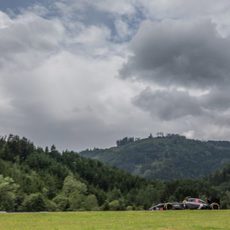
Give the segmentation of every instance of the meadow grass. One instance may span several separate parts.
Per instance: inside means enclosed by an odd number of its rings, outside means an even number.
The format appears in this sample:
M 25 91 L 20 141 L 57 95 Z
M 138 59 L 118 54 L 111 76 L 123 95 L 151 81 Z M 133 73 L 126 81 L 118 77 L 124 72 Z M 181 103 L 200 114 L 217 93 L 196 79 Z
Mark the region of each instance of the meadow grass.
M 219 210 L 215 211 L 205 210 L 195 210 L 193 211 L 186 210 L 182 211 L 140 211 L 108 212 L 67 212 L 33 213 L 5 213 L 0 214 L 0 230 L 41 230 L 45 229 L 52 230 L 96 230 L 94 229 L 103 230 L 120 230 L 124 229 L 131 230 L 138 230 L 142 229 L 147 230 L 149 229 L 160 230 L 215 230 L 220 229 L 225 230 L 230 229 L 230 210 Z

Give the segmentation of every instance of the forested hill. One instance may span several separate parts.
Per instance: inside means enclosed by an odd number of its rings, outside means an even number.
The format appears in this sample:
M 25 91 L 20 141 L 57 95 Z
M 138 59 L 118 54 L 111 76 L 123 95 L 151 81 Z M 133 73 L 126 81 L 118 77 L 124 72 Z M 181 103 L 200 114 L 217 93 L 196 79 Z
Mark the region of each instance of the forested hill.
M 203 141 L 187 139 L 185 137 L 174 134 L 158 137 L 148 136 L 150 138 L 134 140 L 134 138 L 127 138 L 117 141 L 118 146 L 107 149 L 101 149 L 87 150 L 80 153 L 82 156 L 99 160 L 103 162 L 127 171 L 131 173 L 151 180 L 158 179 L 169 180 L 187 178 L 199 178 L 207 175 L 215 171 L 230 161 L 230 142 L 224 141 Z
M 230 208 L 230 185 L 229 181 L 230 171 L 230 165 L 203 180 L 180 180 L 167 182 L 157 181 L 149 181 L 105 165 L 99 161 L 83 158 L 73 151 L 58 152 L 54 146 L 43 149 L 36 146 L 25 138 L 21 138 L 11 135 L 8 137 L 0 138 L 0 211 L 63 211 L 86 210 L 125 210 L 148 209 L 154 203 L 165 201 L 182 201 L 186 196 L 201 197 L 221 197 L 221 208 Z
M 37 147 L 25 138 L 21 138 L 11 135 L 8 137 L 0 138 L 0 210 L 17 211 L 38 211 L 47 210 L 51 211 L 80 210 L 118 210 L 142 208 L 148 208 L 154 200 L 159 198 L 161 186 L 156 186 L 156 183 L 150 183 L 142 179 L 117 169 L 103 165 L 103 163 L 90 159 L 86 159 L 71 151 L 58 152 L 54 146 L 44 149 Z

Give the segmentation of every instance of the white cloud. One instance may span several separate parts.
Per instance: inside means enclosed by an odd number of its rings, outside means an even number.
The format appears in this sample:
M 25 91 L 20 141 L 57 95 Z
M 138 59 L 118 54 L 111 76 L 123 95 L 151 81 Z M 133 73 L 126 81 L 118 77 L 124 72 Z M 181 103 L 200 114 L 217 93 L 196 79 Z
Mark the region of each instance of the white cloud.
M 2 90 L 0 97 L 1 123 L 5 123 L 1 127 L 1 132 L 5 134 L 10 132 L 26 136 L 43 145 L 54 143 L 61 148 L 83 148 L 97 146 L 107 146 L 115 143 L 116 138 L 128 133 L 132 134 L 131 130 L 139 130 L 134 125 L 138 121 L 136 114 L 145 114 L 129 102 L 139 87 L 137 83 L 132 85 L 117 78 L 118 71 L 125 60 L 125 46 L 109 43 L 110 32 L 107 27 L 91 25 L 87 26 L 79 23 L 76 30 L 71 30 L 65 26 L 66 22 L 55 18 L 46 18 L 26 11 L 14 18 L 5 17 L 4 22 L 9 26 L 1 28 L 1 63 L 0 78 Z M 127 116 L 130 110 L 134 112 Z
M 202 60 L 204 52 L 214 54 L 201 62 L 205 65 L 212 60 L 217 64 L 217 59 L 225 60 L 229 53 L 225 42 L 229 34 L 230 24 L 228 14 L 230 3 L 224 0 L 218 1 L 191 1 L 173 0 L 156 1 L 134 0 L 120 1 L 98 0 L 94 1 L 86 0 L 62 0 L 50 2 L 46 5 L 33 5 L 14 14 L 9 15 L 0 11 L 0 110 L 1 114 L 0 125 L 2 134 L 13 133 L 24 135 L 41 145 L 49 145 L 53 143 L 62 148 L 82 149 L 87 147 L 110 146 L 119 138 L 126 136 L 146 136 L 151 132 L 163 131 L 172 133 L 179 132 L 191 137 L 206 138 L 229 138 L 230 134 L 228 130 L 229 123 L 228 87 L 223 83 L 228 82 L 228 77 L 223 75 L 217 82 L 214 78 L 201 79 L 206 83 L 191 89 L 191 83 L 196 86 L 197 80 L 186 78 L 186 84 L 179 84 L 182 74 L 172 84 L 162 85 L 153 81 L 142 81 L 140 77 L 135 81 L 123 80 L 118 77 L 121 66 L 130 60 L 130 52 L 127 48 L 130 39 L 136 39 L 136 47 L 145 47 L 147 53 L 153 49 L 154 44 L 144 44 L 145 39 L 150 40 L 165 28 L 169 31 L 176 25 L 177 33 L 173 39 L 181 38 L 176 51 L 180 50 L 182 54 L 171 67 L 189 65 L 190 57 L 185 47 L 188 43 L 188 36 L 181 36 L 183 31 L 189 31 L 189 23 L 194 25 L 193 30 L 189 34 L 195 47 L 201 40 L 205 46 L 201 46 L 198 59 Z M 141 22 L 147 20 L 160 26 L 154 31 L 148 27 L 144 28 Z M 163 47 L 161 43 L 172 37 L 166 31 L 164 36 L 157 40 L 158 48 Z M 135 34 L 141 24 L 145 37 L 138 40 Z M 170 46 L 163 52 L 159 49 L 156 57 L 169 55 Z M 179 108 L 170 114 L 166 111 L 173 106 Z M 199 22 L 210 21 L 208 25 L 199 27 Z M 219 34 L 214 30 L 205 31 L 208 27 L 214 29 L 215 24 Z M 138 71 L 134 71 L 137 66 L 132 66 L 131 70 L 138 76 Z M 169 21 L 173 22 L 171 26 L 162 26 Z M 152 90 L 148 93 L 143 90 L 147 87 Z M 166 120 L 162 117 L 165 113 L 169 115 Z M 148 58 L 144 57 L 142 61 L 146 63 Z M 140 95 L 146 95 L 144 102 Z M 207 45 L 205 41 L 209 41 L 212 47 Z M 197 68 L 203 71 L 207 67 Z M 221 36 L 213 38 L 213 34 Z M 192 21 L 197 21 L 196 26 Z M 210 86 L 210 82 L 216 82 Z M 136 104 L 132 103 L 136 98 Z M 204 89 L 204 85 L 209 86 Z
M 8 15 L 0 11 L 0 29 L 2 29 L 6 28 L 11 24 L 11 20 Z

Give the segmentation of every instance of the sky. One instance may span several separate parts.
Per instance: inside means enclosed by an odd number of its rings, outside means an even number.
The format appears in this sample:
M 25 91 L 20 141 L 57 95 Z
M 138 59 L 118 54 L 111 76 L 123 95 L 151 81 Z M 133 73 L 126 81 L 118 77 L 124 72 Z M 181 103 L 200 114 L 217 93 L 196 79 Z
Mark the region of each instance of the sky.
M 102 148 L 114 146 L 117 140 L 126 136 L 142 138 L 158 132 L 175 133 L 191 138 L 205 140 L 230 140 L 230 0 L 224 0 L 181 0 L 116 0 L 0 0 L 0 136 L 11 134 L 27 137 L 37 145 L 44 147 L 54 145 L 61 150 L 68 149 L 78 151 L 88 148 Z

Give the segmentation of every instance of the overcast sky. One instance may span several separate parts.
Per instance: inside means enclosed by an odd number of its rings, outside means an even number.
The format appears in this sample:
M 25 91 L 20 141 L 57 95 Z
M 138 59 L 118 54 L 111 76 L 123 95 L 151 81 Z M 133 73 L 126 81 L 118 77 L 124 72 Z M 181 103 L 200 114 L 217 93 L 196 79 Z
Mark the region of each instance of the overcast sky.
M 205 140 L 209 139 L 230 140 L 230 0 L 224 0 L 115 0 L 0 0 L 0 135 L 15 134 L 26 137 L 38 145 L 43 146 L 55 144 L 60 150 L 68 149 L 78 151 L 86 148 L 114 146 L 117 139 L 127 136 L 144 137 L 161 131 L 165 133 L 177 133 L 192 138 Z

